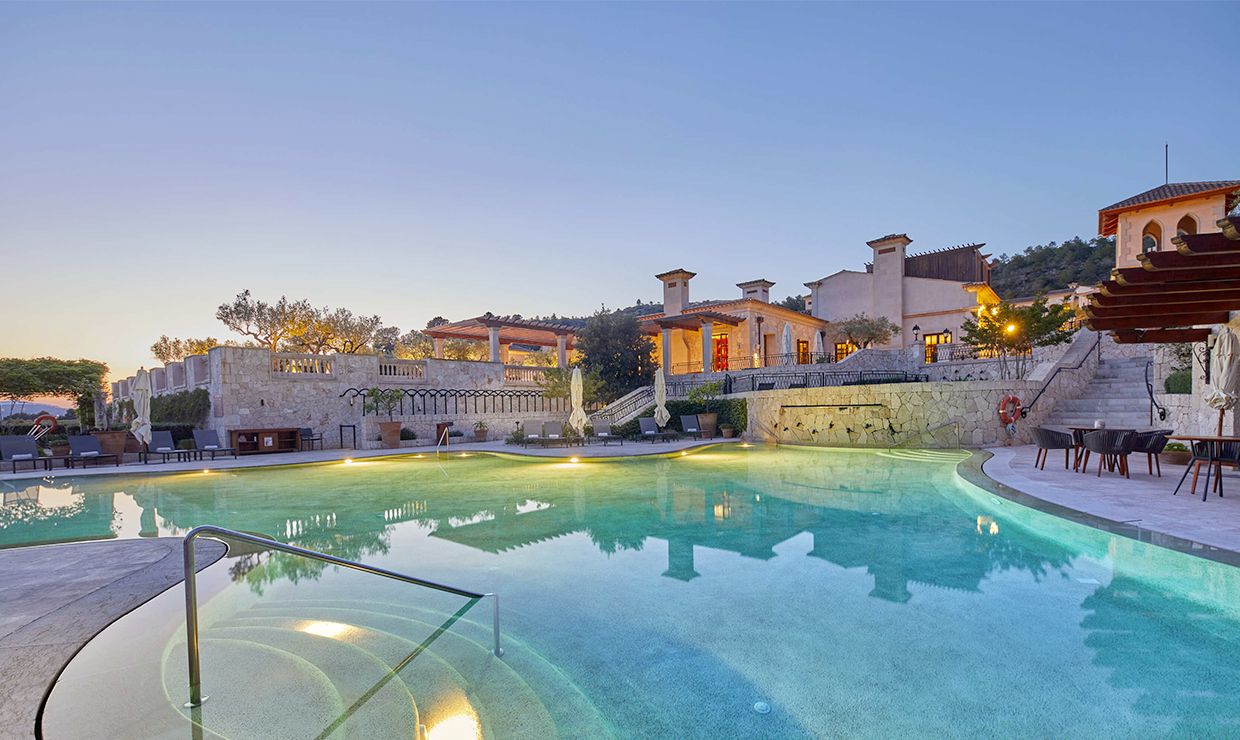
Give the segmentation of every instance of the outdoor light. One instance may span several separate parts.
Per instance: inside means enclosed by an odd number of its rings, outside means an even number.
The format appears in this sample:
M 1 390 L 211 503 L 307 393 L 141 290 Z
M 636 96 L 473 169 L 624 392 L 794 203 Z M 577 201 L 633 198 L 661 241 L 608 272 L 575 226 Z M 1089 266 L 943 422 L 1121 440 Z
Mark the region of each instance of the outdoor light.
M 1005 331 L 1009 334 L 1015 333 L 1017 330 L 1017 324 L 1011 323 L 1005 327 Z
M 919 325 L 915 324 L 912 328 L 912 331 L 914 335 L 914 342 L 918 341 L 921 329 Z
M 350 458 L 348 458 L 344 460 L 344 464 L 352 464 L 353 462 L 354 461 Z
M 575 457 L 571 457 L 573 458 L 570 458 L 570 463 L 580 463 L 579 458 Z

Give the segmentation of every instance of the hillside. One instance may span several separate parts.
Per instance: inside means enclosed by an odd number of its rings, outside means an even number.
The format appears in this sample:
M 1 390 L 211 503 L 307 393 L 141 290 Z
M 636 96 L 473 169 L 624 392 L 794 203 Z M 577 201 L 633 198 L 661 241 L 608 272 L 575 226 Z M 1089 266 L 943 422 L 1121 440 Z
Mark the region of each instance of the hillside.
M 1053 242 L 1043 245 L 1030 246 L 1021 253 L 1013 255 L 1001 255 L 995 262 L 992 272 L 991 285 L 999 296 L 1005 299 L 1020 298 L 1067 287 L 1069 283 L 1094 284 L 1107 278 L 1115 263 L 1115 246 L 1113 238 L 1095 238 L 1088 241 L 1075 237 L 1060 244 Z

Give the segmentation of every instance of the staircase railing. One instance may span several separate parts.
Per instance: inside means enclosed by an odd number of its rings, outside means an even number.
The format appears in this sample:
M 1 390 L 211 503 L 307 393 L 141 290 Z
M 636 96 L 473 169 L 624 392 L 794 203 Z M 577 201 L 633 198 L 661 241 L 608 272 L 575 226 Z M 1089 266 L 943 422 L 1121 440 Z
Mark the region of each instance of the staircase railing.
M 623 423 L 628 420 L 631 416 L 639 413 L 654 402 L 654 391 L 653 386 L 643 386 L 620 398 L 591 415 L 591 420 L 606 422 L 614 425 Z
M 1155 398 L 1152 376 L 1153 360 L 1147 360 L 1145 367 L 1145 383 L 1150 403 L 1150 422 L 1152 425 L 1155 410 L 1157 410 L 1159 421 L 1165 421 L 1168 413 L 1166 408 L 1161 405 Z
M 1032 400 L 1021 409 L 1021 418 L 1027 417 L 1029 413 L 1037 402 L 1051 385 L 1062 370 L 1078 370 L 1082 367 L 1092 354 L 1096 354 L 1099 362 L 1101 361 L 1101 342 L 1102 332 L 1095 332 L 1093 346 L 1084 353 L 1076 365 L 1070 367 L 1061 365 L 1056 367 L 1050 376 L 1044 383 Z
M 476 600 L 490 597 L 493 601 L 493 653 L 498 657 L 502 655 L 498 594 L 476 592 L 447 585 L 280 542 L 259 536 L 210 525 L 203 525 L 193 529 L 184 537 L 183 546 L 187 647 L 190 699 L 186 707 L 199 707 L 208 697 L 202 696 L 200 654 L 194 542 L 200 536 L 239 541 L 338 566 Z

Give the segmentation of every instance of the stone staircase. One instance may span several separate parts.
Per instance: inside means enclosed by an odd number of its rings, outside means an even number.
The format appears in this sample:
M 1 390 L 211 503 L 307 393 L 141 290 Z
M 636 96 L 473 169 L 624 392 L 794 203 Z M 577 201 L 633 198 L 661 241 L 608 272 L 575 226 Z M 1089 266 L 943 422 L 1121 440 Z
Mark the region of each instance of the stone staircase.
M 1150 402 L 1145 383 L 1147 357 L 1102 359 L 1092 381 L 1077 398 L 1059 399 L 1044 424 L 1051 426 L 1092 426 L 1096 420 L 1103 419 L 1111 428 L 1142 428 L 1150 425 Z

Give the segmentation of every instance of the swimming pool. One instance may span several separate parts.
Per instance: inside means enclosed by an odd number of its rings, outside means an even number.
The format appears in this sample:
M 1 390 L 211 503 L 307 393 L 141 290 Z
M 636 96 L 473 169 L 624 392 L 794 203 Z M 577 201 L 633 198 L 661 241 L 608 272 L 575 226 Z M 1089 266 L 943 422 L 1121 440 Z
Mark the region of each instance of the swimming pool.
M 681 456 L 573 463 L 479 455 L 441 460 L 390 458 L 323 465 L 174 475 L 64 479 L 35 492 L 7 489 L 0 547 L 52 541 L 179 534 L 206 523 L 247 531 L 430 579 L 502 595 L 506 656 L 499 662 L 487 654 L 489 615 L 456 599 L 361 574 L 240 548 L 203 576 L 205 722 L 221 736 L 413 736 L 421 724 L 427 737 L 536 735 L 721 737 L 926 736 L 1236 736 L 1240 731 L 1240 569 L 1076 524 L 996 497 L 960 479 L 955 467 L 965 454 L 727 446 Z M 44 715 L 45 737 L 73 737 L 87 717 L 97 733 L 166 734 L 185 695 L 178 592 L 173 590 L 109 628 L 74 660 L 53 692 Z M 409 648 L 420 652 L 395 681 L 367 693 Z M 270 710 L 280 696 L 312 697 L 277 721 Z M 387 711 L 355 711 L 360 697 Z

